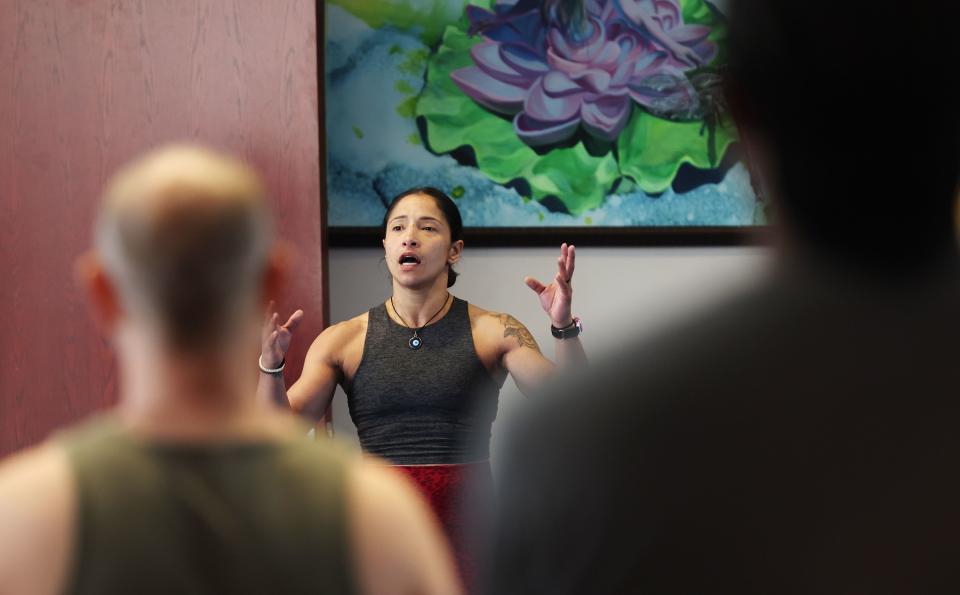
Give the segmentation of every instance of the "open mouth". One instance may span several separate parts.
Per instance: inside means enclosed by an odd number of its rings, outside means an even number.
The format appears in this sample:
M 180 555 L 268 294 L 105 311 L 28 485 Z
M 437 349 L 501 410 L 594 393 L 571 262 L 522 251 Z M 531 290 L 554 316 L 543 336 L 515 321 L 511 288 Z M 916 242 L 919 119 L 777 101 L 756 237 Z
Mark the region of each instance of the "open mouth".
M 404 270 L 408 270 L 413 268 L 420 264 L 420 258 L 416 254 L 410 253 L 403 253 L 399 259 L 399 263 Z

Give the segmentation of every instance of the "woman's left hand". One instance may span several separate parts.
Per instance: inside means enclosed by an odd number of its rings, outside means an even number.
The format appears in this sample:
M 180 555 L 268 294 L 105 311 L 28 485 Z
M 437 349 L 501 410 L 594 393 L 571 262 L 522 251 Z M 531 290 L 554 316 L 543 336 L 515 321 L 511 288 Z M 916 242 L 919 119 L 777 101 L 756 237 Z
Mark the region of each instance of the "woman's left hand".
M 558 328 L 568 327 L 573 321 L 571 312 L 572 292 L 572 278 L 575 262 L 575 246 L 564 243 L 561 246 L 561 253 L 558 259 L 558 271 L 553 280 L 548 286 L 531 277 L 527 277 L 523 280 L 530 288 L 538 294 L 540 304 L 551 320 L 552 325 Z

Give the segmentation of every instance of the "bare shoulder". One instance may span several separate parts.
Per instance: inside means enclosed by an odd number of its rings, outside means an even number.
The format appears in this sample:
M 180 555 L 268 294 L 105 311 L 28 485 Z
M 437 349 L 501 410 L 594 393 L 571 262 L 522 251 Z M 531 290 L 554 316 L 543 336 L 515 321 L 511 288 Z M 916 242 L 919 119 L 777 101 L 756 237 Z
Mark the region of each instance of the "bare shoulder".
M 496 322 L 490 311 L 482 308 L 471 303 L 468 303 L 468 312 L 471 325 L 474 335 L 486 339 L 493 333 L 496 334 Z
M 330 325 L 317 336 L 311 345 L 309 357 L 320 357 L 337 360 L 341 359 L 341 351 L 357 341 L 362 341 L 366 333 L 368 317 L 368 313 L 364 312 L 358 316 Z
M 75 487 L 66 452 L 54 443 L 47 443 L 17 455 L 0 464 L 0 527 L 5 528 L 0 533 L 0 592 L 33 593 L 55 593 L 63 588 L 72 540 L 73 519 L 75 514 Z
M 481 333 L 486 337 L 504 344 L 504 348 L 508 350 L 519 347 L 526 347 L 540 352 L 538 344 L 526 326 L 513 316 L 507 313 L 490 311 L 471 305 L 470 310 L 471 323 L 475 332 Z
M 370 460 L 352 467 L 347 480 L 347 497 L 351 503 L 349 523 L 354 556 L 358 566 L 361 592 L 370 593 L 396 593 L 455 594 L 460 592 L 451 557 L 446 549 L 440 528 L 423 498 L 408 479 L 395 470 Z
M 339 340 L 350 339 L 364 334 L 366 330 L 368 321 L 368 312 L 363 312 L 357 316 L 331 325 L 321 332 L 317 339 L 325 338 L 325 340 Z
M 10 506 L 14 506 L 25 513 L 32 509 L 42 507 L 51 504 L 51 498 L 37 496 L 46 496 L 50 490 L 61 492 L 65 489 L 70 489 L 72 482 L 69 465 L 65 451 L 54 443 L 46 443 L 40 446 L 25 451 L 11 457 L 0 464 L 0 500 L 3 504 L 0 508 L 0 516 L 10 512 Z
M 394 469 L 365 457 L 362 463 L 355 465 L 350 472 L 347 483 L 350 500 L 355 506 L 356 520 L 360 529 L 365 528 L 373 532 L 365 537 L 376 537 L 370 544 L 375 547 L 386 544 L 395 537 L 403 541 L 406 537 L 406 531 L 399 531 L 412 523 L 416 525 L 421 522 L 427 524 L 434 522 L 433 518 L 428 515 L 428 509 L 421 496 L 407 478 Z
M 418 494 L 415 489 L 406 478 L 397 471 L 371 457 L 363 457 L 351 470 L 348 484 L 350 491 L 369 506 L 368 510 L 391 510 L 395 507 L 418 506 Z M 391 494 L 390 498 L 383 498 L 383 494 Z

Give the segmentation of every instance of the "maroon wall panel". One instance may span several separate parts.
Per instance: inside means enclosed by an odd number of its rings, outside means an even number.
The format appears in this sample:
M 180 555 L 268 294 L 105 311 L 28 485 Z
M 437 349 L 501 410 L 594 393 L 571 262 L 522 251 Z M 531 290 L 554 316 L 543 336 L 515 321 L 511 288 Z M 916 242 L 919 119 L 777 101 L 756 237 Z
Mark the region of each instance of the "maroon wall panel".
M 300 254 L 294 288 L 280 308 L 303 307 L 308 315 L 298 335 L 309 338 L 323 329 L 325 260 L 320 187 L 316 4 L 310 0 L 0 0 L 0 274 L 0 455 L 39 441 L 54 429 L 116 399 L 116 375 L 109 348 L 93 327 L 72 275 L 73 261 L 90 245 L 92 220 L 100 191 L 110 173 L 136 153 L 166 141 L 193 140 L 240 155 L 262 172 L 273 201 L 280 234 L 295 244 Z M 295 378 L 310 340 L 297 341 L 289 358 L 288 378 Z

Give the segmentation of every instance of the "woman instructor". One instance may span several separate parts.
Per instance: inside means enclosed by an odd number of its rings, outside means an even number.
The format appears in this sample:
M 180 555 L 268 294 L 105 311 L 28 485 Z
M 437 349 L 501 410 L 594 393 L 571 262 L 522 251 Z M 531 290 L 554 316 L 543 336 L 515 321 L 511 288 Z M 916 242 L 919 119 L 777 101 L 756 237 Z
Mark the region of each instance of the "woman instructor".
M 314 340 L 307 353 L 301 377 L 286 391 L 281 373 L 285 354 L 304 312 L 297 310 L 282 326 L 277 313 L 269 314 L 263 331 L 259 396 L 319 422 L 330 404 L 338 383 L 343 387 L 362 448 L 401 468 L 421 486 L 446 530 L 466 581 L 470 578 L 470 561 L 463 542 L 460 488 L 466 478 L 489 476 L 489 440 L 500 388 L 509 373 L 523 393 L 530 394 L 554 371 L 554 364 L 544 357 L 528 329 L 510 314 L 490 312 L 453 296 L 448 291 L 458 275 L 453 269 L 463 251 L 461 215 L 453 201 L 438 189 L 426 187 L 408 190 L 394 198 L 385 214 L 382 231 L 385 259 L 392 278 L 392 295 L 387 301 L 355 317 L 328 327 Z M 536 293 L 557 337 L 556 354 L 560 366 L 575 366 L 587 360 L 578 337 L 580 324 L 571 314 L 572 280 L 575 258 L 575 247 L 563 244 L 555 277 L 547 286 L 529 277 L 524 281 Z

